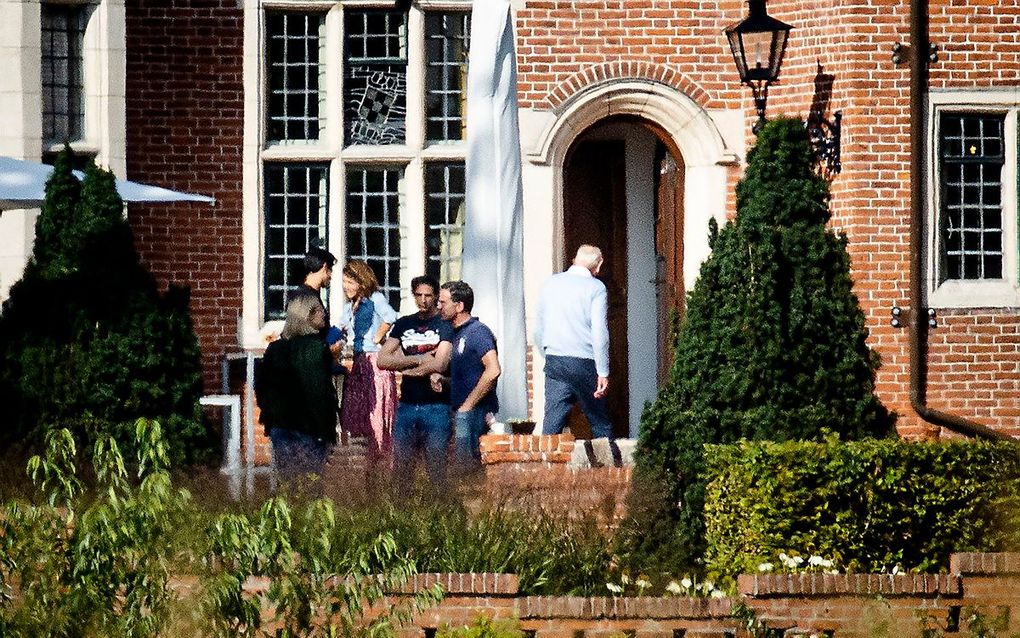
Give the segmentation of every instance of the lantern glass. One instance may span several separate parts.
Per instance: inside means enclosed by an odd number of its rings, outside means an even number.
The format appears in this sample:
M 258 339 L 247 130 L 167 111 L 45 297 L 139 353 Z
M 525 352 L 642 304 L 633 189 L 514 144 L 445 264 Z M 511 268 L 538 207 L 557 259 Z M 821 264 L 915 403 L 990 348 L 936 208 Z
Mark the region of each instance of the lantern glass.
M 736 66 L 742 82 L 758 82 L 771 83 L 778 77 L 791 26 L 767 15 L 764 0 L 753 0 L 749 3 L 751 7 L 750 15 L 739 23 L 733 25 L 725 30 Z

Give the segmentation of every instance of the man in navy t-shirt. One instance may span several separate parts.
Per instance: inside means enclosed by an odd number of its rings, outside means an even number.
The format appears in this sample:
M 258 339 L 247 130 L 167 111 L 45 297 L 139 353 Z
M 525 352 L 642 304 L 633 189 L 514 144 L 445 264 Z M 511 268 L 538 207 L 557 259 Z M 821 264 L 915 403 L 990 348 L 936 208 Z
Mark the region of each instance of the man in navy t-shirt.
M 486 416 L 498 410 L 496 384 L 501 371 L 497 355 L 495 338 L 490 329 L 470 314 L 473 307 L 474 297 L 472 288 L 462 280 L 443 283 L 439 296 L 440 315 L 452 323 L 454 330 L 450 368 L 450 404 L 454 414 L 455 460 L 461 470 L 479 468 L 481 459 L 479 439 L 487 429 Z
M 399 489 L 407 489 L 411 485 L 415 453 L 420 450 L 428 473 L 433 483 L 438 486 L 445 484 L 448 447 L 451 433 L 448 391 L 442 388 L 438 391 L 432 388 L 429 377 L 432 372 L 443 373 L 448 365 L 452 347 L 453 329 L 450 323 L 439 316 L 437 301 L 439 285 L 434 277 L 420 276 L 412 279 L 412 292 L 419 312 L 396 319 L 380 351 L 378 362 L 380 368 L 402 372 L 400 401 L 397 411 L 393 435 L 394 468 Z

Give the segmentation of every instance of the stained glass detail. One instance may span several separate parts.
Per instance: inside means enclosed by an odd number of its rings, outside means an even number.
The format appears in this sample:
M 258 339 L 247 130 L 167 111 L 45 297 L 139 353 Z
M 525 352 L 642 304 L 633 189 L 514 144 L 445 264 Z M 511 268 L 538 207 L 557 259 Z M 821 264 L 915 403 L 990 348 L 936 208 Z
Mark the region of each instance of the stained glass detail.
M 345 70 L 344 87 L 345 143 L 349 145 L 359 144 L 380 145 L 403 143 L 406 139 L 407 43 L 407 14 L 399 11 L 348 11 L 345 15 Z

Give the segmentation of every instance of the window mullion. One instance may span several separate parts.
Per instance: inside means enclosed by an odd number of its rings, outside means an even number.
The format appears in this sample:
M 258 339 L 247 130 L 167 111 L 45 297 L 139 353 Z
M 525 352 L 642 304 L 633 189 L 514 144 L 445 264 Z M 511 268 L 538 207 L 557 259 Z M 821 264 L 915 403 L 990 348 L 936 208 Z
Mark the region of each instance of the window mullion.
M 343 93 L 343 16 L 341 7 L 337 4 L 326 14 L 326 23 L 325 68 L 323 90 L 325 91 L 324 106 L 327 116 L 324 134 L 325 142 L 334 157 L 338 155 L 343 144 L 344 118 L 342 97 Z M 338 179 L 334 183 L 334 188 L 342 188 L 343 181 Z
M 424 128 L 425 94 L 425 63 L 424 18 L 420 9 L 413 9 L 409 12 L 408 21 L 408 57 L 407 80 L 407 100 L 406 141 L 407 145 L 416 151 L 423 148 L 425 135 Z

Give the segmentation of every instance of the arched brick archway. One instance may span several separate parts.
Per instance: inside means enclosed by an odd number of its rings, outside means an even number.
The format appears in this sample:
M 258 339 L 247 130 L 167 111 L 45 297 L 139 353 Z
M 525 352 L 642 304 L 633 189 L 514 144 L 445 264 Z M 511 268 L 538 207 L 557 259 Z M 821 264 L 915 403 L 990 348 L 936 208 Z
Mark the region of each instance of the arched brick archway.
M 695 99 L 661 82 L 631 77 L 613 79 L 587 87 L 571 96 L 557 108 L 555 114 L 526 155 L 526 159 L 536 165 L 553 168 L 553 194 L 552 209 L 555 235 L 562 238 L 563 190 L 561 170 L 568 151 L 577 137 L 597 123 L 610 118 L 633 118 L 647 123 L 665 145 L 681 156 L 687 184 L 698 186 L 696 190 L 688 189 L 684 206 L 685 225 L 690 236 L 685 238 L 684 284 L 690 287 L 701 263 L 708 254 L 707 227 L 710 218 L 715 217 L 721 222 L 725 220 L 727 169 L 738 164 L 738 155 L 731 142 L 724 135 L 717 119 L 727 116 L 727 112 L 712 114 Z M 743 139 L 742 120 L 732 118 L 736 124 L 729 137 Z M 563 248 L 561 244 L 553 250 L 554 264 L 563 263 Z
M 698 84 L 674 68 L 645 61 L 611 61 L 589 66 L 575 73 L 558 84 L 547 96 L 545 102 L 550 109 L 555 110 L 572 101 L 578 95 L 587 89 L 615 81 L 631 81 L 661 84 L 688 97 L 704 108 L 711 107 L 709 94 Z

